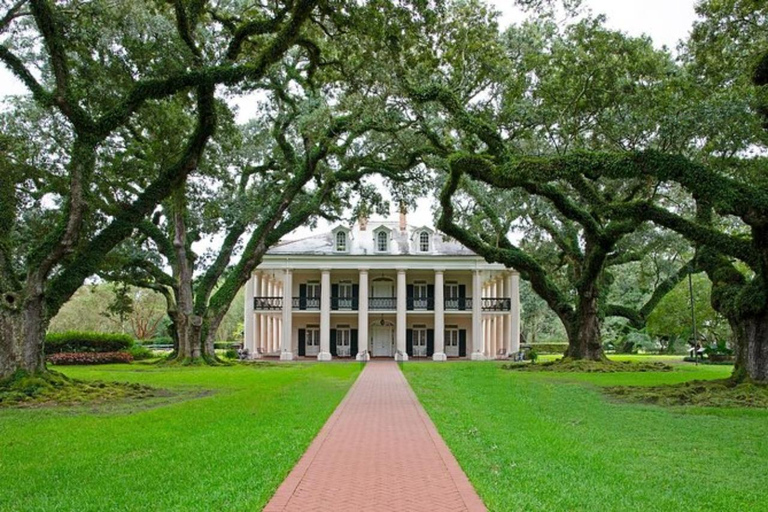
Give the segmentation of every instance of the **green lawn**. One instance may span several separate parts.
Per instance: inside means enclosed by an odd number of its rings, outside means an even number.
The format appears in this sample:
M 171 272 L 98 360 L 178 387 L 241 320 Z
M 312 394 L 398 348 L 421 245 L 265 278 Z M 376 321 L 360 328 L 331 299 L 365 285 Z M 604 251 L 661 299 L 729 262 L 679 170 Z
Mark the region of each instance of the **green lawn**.
M 441 364 L 404 364 L 407 377 L 433 421 L 490 510 L 595 511 L 615 511 L 768 510 L 768 472 L 768 410 L 667 408 L 613 403 L 600 394 L 598 385 L 651 385 L 695 379 L 724 378 L 730 373 L 731 367 L 681 365 L 675 372 L 659 373 L 577 374 L 533 374 L 501 370 L 498 364 L 459 363 Z
M 135 510 L 260 510 L 299 458 L 359 373 L 360 366 L 352 364 L 209 367 L 157 368 L 133 364 L 96 367 L 67 367 L 58 369 L 75 378 L 129 381 L 172 389 L 187 395 L 187 400 L 155 403 L 153 408 L 118 407 L 94 409 L 78 408 L 0 409 L 0 510 L 80 511 Z M 208 389 L 214 393 L 194 399 Z

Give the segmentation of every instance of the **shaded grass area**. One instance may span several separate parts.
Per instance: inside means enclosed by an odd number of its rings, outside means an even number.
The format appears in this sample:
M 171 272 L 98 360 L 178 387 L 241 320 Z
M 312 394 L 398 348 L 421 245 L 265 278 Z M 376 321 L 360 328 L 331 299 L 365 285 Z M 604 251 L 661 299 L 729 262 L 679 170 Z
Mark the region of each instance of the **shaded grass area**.
M 124 403 L 107 404 L 96 411 L 66 407 L 0 410 L 0 510 L 67 510 L 78 511 L 129 510 L 259 510 L 265 504 L 330 415 L 360 371 L 359 365 L 280 364 L 275 366 L 239 365 L 224 367 L 159 367 L 137 364 L 57 368 L 69 376 L 84 380 L 123 381 L 167 389 L 181 396 L 200 398 L 171 402 L 152 408 L 126 407 Z
M 446 365 L 424 363 L 404 365 L 404 372 L 431 418 L 490 510 L 532 510 L 551 511 L 592 510 L 609 511 L 768 510 L 764 492 L 768 484 L 768 475 L 764 470 L 768 454 L 768 410 L 688 407 L 675 409 L 610 401 L 598 388 L 603 386 L 672 384 L 690 380 L 725 379 L 730 373 L 730 367 L 681 367 L 672 372 L 650 373 L 532 373 L 504 371 L 498 364 L 457 363 Z
M 618 399 L 626 401 L 672 406 L 679 405 L 689 405 L 709 407 L 745 407 L 768 408 L 768 386 L 755 384 L 750 382 L 737 383 L 728 379 L 721 379 L 712 381 L 694 381 L 666 386 L 619 386 L 603 388 L 604 392 Z
M 46 375 L 31 375 L 21 374 L 0 384 L 0 407 L 36 407 L 54 405 L 67 405 L 86 404 L 90 405 L 109 404 L 116 402 L 139 401 L 159 397 L 168 397 L 174 395 L 168 391 L 135 383 L 110 382 L 98 381 L 84 381 L 76 379 L 71 379 L 61 373 L 53 371 Z
M 657 372 L 672 371 L 673 367 L 661 361 L 647 361 L 641 360 L 635 361 L 621 360 L 617 361 L 609 360 L 602 361 L 578 360 L 562 358 L 537 364 L 525 363 L 514 363 L 503 365 L 505 369 L 516 371 L 538 372 L 591 373 L 649 372 Z

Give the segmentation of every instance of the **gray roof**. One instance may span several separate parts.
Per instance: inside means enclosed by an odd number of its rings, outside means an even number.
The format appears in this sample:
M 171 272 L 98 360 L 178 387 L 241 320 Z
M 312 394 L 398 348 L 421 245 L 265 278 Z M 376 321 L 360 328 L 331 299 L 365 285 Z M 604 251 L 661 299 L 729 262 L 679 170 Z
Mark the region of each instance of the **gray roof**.
M 298 240 L 283 240 L 271 248 L 266 254 L 270 255 L 406 255 L 429 256 L 476 256 L 474 252 L 457 242 L 427 226 L 417 226 L 407 225 L 405 231 L 401 231 L 397 221 L 383 221 L 377 222 L 369 221 L 365 230 L 361 230 L 359 223 L 355 223 L 351 228 L 346 226 L 338 226 L 331 231 L 314 235 Z M 375 252 L 375 234 L 383 228 L 389 230 L 390 235 L 389 252 Z M 335 233 L 341 229 L 348 231 L 348 252 L 335 251 Z M 418 250 L 418 235 L 425 230 L 429 232 L 430 238 L 430 252 L 422 252 Z

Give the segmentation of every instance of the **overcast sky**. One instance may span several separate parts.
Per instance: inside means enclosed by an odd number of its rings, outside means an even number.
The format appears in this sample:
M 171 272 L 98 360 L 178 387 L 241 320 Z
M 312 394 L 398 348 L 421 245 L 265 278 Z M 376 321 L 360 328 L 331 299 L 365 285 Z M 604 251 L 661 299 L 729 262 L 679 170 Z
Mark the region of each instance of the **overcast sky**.
M 608 27 L 623 31 L 634 36 L 646 34 L 652 37 L 656 46 L 660 47 L 664 45 L 671 49 L 675 48 L 680 40 L 686 38 L 695 19 L 694 6 L 696 0 L 584 0 L 584 5 L 596 14 L 602 13 L 607 16 Z M 0 95 L 25 93 L 25 89 L 4 67 L 0 66 Z M 502 13 L 502 26 L 521 20 L 521 13 L 510 6 L 510 0 L 490 0 Z M 430 199 L 422 199 L 416 212 L 409 213 L 409 222 L 420 225 L 431 224 Z M 307 235 L 307 230 L 301 230 L 290 238 Z M 317 229 L 327 229 L 327 226 L 322 225 Z

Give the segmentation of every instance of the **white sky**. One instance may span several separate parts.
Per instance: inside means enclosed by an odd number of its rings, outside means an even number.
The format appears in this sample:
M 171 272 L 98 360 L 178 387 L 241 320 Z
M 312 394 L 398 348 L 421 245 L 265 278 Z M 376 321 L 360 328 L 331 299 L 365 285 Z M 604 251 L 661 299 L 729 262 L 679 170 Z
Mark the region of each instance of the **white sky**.
M 584 0 L 584 5 L 596 14 L 601 13 L 607 15 L 607 23 L 610 28 L 620 30 L 634 36 L 645 34 L 650 35 L 658 47 L 665 46 L 673 50 L 679 41 L 686 38 L 696 16 L 694 10 L 695 0 Z M 26 93 L 25 88 L 4 67 L 0 65 L 0 96 Z M 416 225 L 432 224 L 431 211 L 432 199 L 426 198 L 420 200 L 417 210 L 409 214 L 409 222 Z M 502 26 L 522 19 L 520 12 L 512 6 L 510 0 L 488 0 L 502 12 Z M 301 229 L 289 238 L 305 236 L 310 232 L 306 229 Z M 320 223 L 318 230 L 328 230 L 328 225 Z M 392 217 L 397 214 L 393 210 Z

